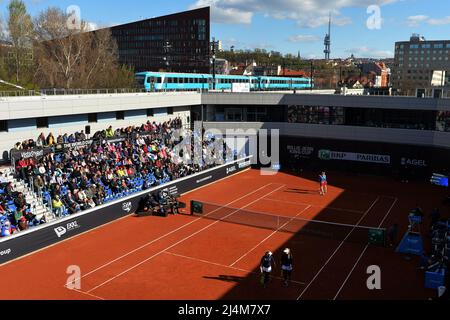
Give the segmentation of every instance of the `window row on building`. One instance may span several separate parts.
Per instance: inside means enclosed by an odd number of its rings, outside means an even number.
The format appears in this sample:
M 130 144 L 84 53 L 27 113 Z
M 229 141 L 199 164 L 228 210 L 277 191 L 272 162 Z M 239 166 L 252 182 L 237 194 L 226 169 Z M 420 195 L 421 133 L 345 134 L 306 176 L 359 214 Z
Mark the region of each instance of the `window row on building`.
M 438 111 L 405 110 L 383 109 L 359 108 L 329 107 L 309 106 L 289 106 L 287 120 L 290 123 L 298 123 L 336 125 L 359 126 L 369 127 L 388 128 L 438 131 L 445 132 L 450 132 L 450 111 Z
M 100 113 L 96 113 L 51 117 L 43 117 L 27 119 L 0 120 L 0 132 L 15 132 L 62 127 L 68 127 L 76 125 L 86 125 L 105 122 L 109 124 L 115 121 L 122 120 L 127 120 L 139 118 L 143 118 L 173 115 L 174 113 L 174 108 L 158 108 L 154 109 L 147 109 L 127 111 L 123 111 Z

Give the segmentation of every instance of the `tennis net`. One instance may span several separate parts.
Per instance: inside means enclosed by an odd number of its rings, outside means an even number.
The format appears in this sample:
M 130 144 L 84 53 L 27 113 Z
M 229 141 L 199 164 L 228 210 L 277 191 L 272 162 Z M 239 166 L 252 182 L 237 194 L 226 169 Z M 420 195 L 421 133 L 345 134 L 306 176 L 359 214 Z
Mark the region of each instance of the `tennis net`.
M 191 215 L 205 219 L 271 230 L 280 232 L 291 233 L 297 235 L 304 235 L 356 243 L 367 244 L 378 246 L 385 246 L 386 242 L 386 229 L 366 226 L 335 223 L 317 220 L 312 220 L 295 217 L 291 217 L 247 210 L 198 201 L 191 201 Z

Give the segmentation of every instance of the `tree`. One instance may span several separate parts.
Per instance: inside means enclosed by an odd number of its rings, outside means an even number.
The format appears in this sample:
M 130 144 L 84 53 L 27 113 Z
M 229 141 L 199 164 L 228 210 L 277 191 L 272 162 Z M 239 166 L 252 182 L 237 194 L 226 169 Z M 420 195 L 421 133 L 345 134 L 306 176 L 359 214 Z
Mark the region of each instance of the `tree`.
M 118 67 L 117 45 L 108 29 L 99 30 L 89 33 L 88 23 L 81 21 L 81 29 L 74 29 L 67 23 L 69 16 L 58 8 L 48 8 L 35 19 L 35 56 L 37 64 L 36 80 L 44 87 L 83 88 L 104 88 L 116 85 L 120 75 L 124 78 L 120 81 L 129 81 L 126 86 L 131 86 L 135 77 L 130 77 L 133 71 Z
M 30 56 L 32 51 L 31 42 L 33 27 L 32 18 L 27 12 L 26 4 L 21 0 L 12 0 L 8 6 L 8 23 L 9 39 L 12 44 L 11 53 L 12 54 L 13 68 L 15 76 L 15 81 L 19 84 L 22 70 L 30 65 Z

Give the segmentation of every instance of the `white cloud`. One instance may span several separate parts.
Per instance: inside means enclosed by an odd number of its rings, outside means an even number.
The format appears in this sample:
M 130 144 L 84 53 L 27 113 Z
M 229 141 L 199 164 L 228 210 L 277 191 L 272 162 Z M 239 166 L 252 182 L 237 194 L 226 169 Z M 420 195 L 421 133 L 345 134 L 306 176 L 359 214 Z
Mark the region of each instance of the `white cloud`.
M 360 58 L 390 58 L 394 57 L 394 53 L 392 51 L 386 50 L 382 50 L 365 46 L 360 46 L 362 47 L 352 48 L 345 51 L 345 52 L 349 54 L 354 54 L 355 57 Z
M 238 24 L 237 23 L 247 24 L 251 23 L 252 19 L 255 14 L 260 14 L 266 17 L 271 17 L 277 19 L 288 19 L 297 21 L 298 25 L 308 27 L 318 27 L 328 23 L 328 15 L 331 12 L 335 20 L 334 24 L 339 25 L 345 25 L 351 23 L 350 17 L 340 17 L 342 9 L 352 7 L 359 7 L 364 8 L 373 5 L 383 5 L 396 2 L 399 0 L 276 0 L 197 0 L 190 8 L 195 8 L 207 6 L 212 6 L 212 18 L 213 22 Z
M 426 22 L 430 25 L 438 26 L 441 25 L 445 25 L 450 24 L 450 16 L 447 16 L 447 17 L 440 19 L 430 19 Z
M 430 18 L 429 16 L 423 15 L 414 15 L 416 16 L 411 16 L 407 18 L 406 22 L 408 26 L 412 27 L 416 27 L 420 26 L 421 23 L 425 23 L 432 26 L 437 26 L 446 25 L 450 24 L 450 16 L 449 16 L 442 18 Z
M 421 22 L 423 22 L 430 18 L 429 17 L 425 15 L 414 15 L 416 16 L 411 16 L 407 18 L 407 22 L 408 26 L 413 27 L 419 26 Z
M 316 42 L 321 40 L 321 38 L 317 36 L 311 35 L 296 35 L 288 38 L 288 41 L 291 42 L 295 43 L 308 42 Z
M 87 23 L 87 27 L 88 31 L 94 31 L 100 29 L 99 25 L 97 23 L 93 22 L 85 22 Z

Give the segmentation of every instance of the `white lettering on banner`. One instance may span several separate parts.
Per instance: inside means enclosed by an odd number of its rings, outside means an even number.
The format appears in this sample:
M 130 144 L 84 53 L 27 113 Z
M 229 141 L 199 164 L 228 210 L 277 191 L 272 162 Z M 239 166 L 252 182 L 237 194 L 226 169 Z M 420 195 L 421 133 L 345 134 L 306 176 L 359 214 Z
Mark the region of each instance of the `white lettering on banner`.
M 226 169 L 226 174 L 228 175 L 232 173 L 237 171 L 236 167 L 234 166 L 232 167 L 230 167 Z
M 77 221 L 74 221 L 67 224 L 66 227 L 62 226 L 55 228 L 54 230 L 59 239 L 60 238 L 68 232 L 80 228 Z
M 12 250 L 10 249 L 5 249 L 7 250 L 0 251 L 0 256 L 3 256 L 11 254 Z
M 210 176 L 209 176 L 204 178 L 203 178 L 196 181 L 197 184 L 201 183 L 205 181 L 210 180 L 214 177 Z
M 405 165 L 421 167 L 428 167 L 428 166 L 425 160 L 412 159 L 406 158 L 402 158 L 401 161 L 401 165 Z
M 362 154 L 358 153 L 339 152 L 335 151 L 323 150 L 319 150 L 319 159 L 324 160 L 339 160 L 348 161 L 367 162 L 371 163 L 390 164 L 391 162 L 391 157 L 387 155 Z
M 241 169 L 246 168 L 251 166 L 251 161 L 247 161 L 245 162 L 239 163 L 239 169 Z
M 288 144 L 287 149 L 290 154 L 302 156 L 310 156 L 314 153 L 314 149 L 313 147 L 301 146 L 297 146 L 289 145 Z
M 38 151 L 30 151 L 21 153 L 21 157 L 26 159 L 31 158 L 35 158 L 42 157 L 44 155 L 44 151 L 42 150 Z

